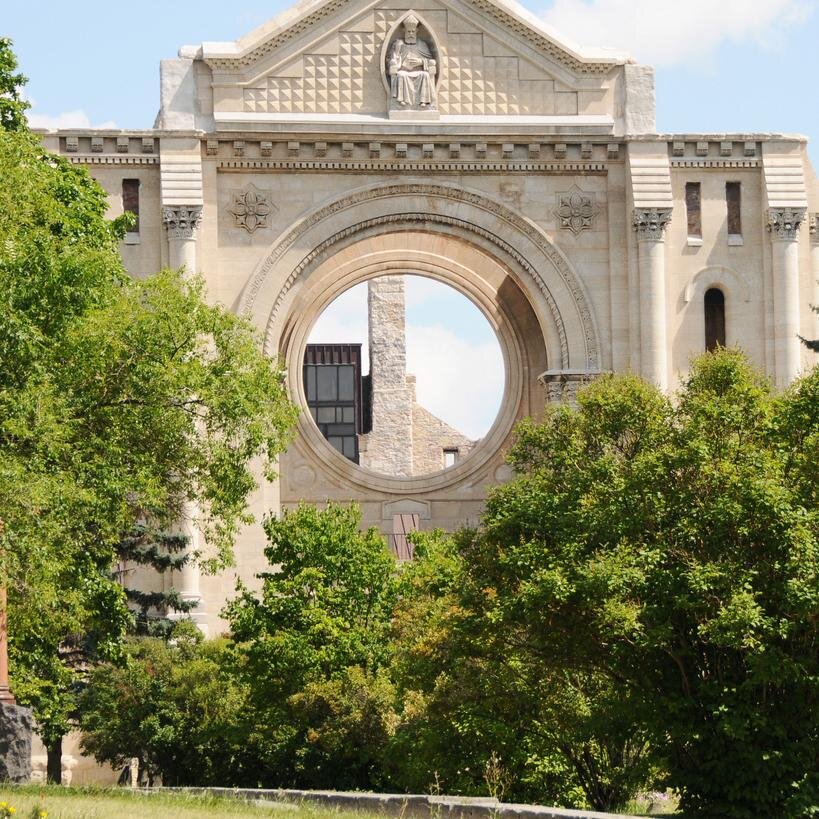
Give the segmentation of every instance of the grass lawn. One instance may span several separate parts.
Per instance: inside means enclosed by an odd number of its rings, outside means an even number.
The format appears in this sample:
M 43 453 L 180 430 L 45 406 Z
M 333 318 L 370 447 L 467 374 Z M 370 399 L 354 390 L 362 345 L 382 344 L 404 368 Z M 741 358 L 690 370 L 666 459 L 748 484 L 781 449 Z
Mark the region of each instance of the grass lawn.
M 50 786 L 2 786 L 0 790 L 0 801 L 14 808 L 14 819 L 40 819 L 44 810 L 48 819 L 169 819 L 196 819 L 200 817 L 224 817 L 228 819 L 250 817 L 261 819 L 274 816 L 283 819 L 366 819 L 367 814 L 336 812 L 305 804 L 300 806 L 273 803 L 249 804 L 236 799 L 203 797 L 174 794 L 142 794 L 123 789 L 97 789 Z M 5 815 L 0 804 L 0 817 Z

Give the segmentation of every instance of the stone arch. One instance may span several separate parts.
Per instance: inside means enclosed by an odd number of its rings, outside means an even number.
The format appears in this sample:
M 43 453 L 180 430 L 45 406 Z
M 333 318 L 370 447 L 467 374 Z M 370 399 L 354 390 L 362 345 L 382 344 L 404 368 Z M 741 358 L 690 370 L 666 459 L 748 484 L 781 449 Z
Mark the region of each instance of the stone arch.
M 684 289 L 683 299 L 685 303 L 691 303 L 696 297 L 697 301 L 702 298 L 708 289 L 713 288 L 720 289 L 727 298 L 750 303 L 751 297 L 751 287 L 750 282 L 745 274 L 727 266 L 715 265 L 703 268 L 694 275 Z
M 257 267 L 244 290 L 239 308 L 259 326 L 265 328 L 265 349 L 270 355 L 277 352 L 277 330 L 282 320 L 280 313 L 292 286 L 330 253 L 352 238 L 369 232 L 399 231 L 409 226 L 431 232 L 439 231 L 456 235 L 490 250 L 504 261 L 533 304 L 548 346 L 552 368 L 600 371 L 599 333 L 588 294 L 567 259 L 540 228 L 524 216 L 478 192 L 442 184 L 434 184 L 421 180 L 411 180 L 401 183 L 365 187 L 323 204 L 300 219 L 281 235 Z
M 304 352 L 314 321 L 334 299 L 353 285 L 385 274 L 406 273 L 425 276 L 450 285 L 471 299 L 483 313 L 496 335 L 503 356 L 505 378 L 503 400 L 492 427 L 465 459 L 454 467 L 438 473 L 396 478 L 374 473 L 352 464 L 330 447 L 308 415 L 303 413 L 298 420 L 299 434 L 295 447 L 302 441 L 308 444 L 303 457 L 315 460 L 317 467 L 343 485 L 352 484 L 370 491 L 404 494 L 433 491 L 459 484 L 473 485 L 477 475 L 487 470 L 507 442 L 515 422 L 530 411 L 520 411 L 523 406 L 531 406 L 531 390 L 539 387 L 528 375 L 539 370 L 545 360 L 539 351 L 526 344 L 527 327 L 536 326 L 536 319 L 524 294 L 515 284 L 517 299 L 509 288 L 508 269 L 475 247 L 467 246 L 460 262 L 451 248 L 458 240 L 454 237 L 442 238 L 435 252 L 424 247 L 426 235 L 416 232 L 390 234 L 387 238 L 375 236 L 365 237 L 324 259 L 294 293 L 282 323 L 276 327 L 276 338 L 287 365 L 287 378 L 293 398 L 301 406 L 307 405 L 300 373 Z M 481 256 L 484 266 L 473 263 Z M 528 309 L 530 320 L 524 318 Z

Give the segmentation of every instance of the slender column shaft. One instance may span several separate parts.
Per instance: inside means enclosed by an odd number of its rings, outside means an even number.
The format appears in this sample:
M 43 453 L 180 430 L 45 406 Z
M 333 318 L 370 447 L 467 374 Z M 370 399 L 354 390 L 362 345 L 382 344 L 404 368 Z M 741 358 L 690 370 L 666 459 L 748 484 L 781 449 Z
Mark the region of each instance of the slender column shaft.
M 174 205 L 163 207 L 163 220 L 168 231 L 169 249 L 169 263 L 172 268 L 184 268 L 185 272 L 191 275 L 197 272 L 197 250 L 196 235 L 202 212 L 201 206 Z M 188 538 L 186 554 L 189 558 L 185 565 L 176 573 L 174 584 L 183 601 L 199 603 L 202 598 L 200 584 L 200 568 L 193 555 L 200 551 L 200 535 L 197 523 L 199 511 L 195 504 L 186 501 L 183 505 L 180 532 Z M 193 611 L 192 616 L 194 620 L 201 619 L 202 612 Z
M 805 216 L 804 209 L 770 209 L 768 222 L 772 237 L 772 271 L 773 277 L 775 380 L 778 388 L 784 388 L 798 377 L 801 365 L 801 343 L 799 336 L 800 297 L 799 292 L 799 253 L 798 240 L 799 228 Z
M 640 304 L 641 372 L 644 377 L 665 391 L 668 387 L 667 293 L 666 287 L 664 231 L 671 218 L 671 209 L 635 209 L 633 224 L 637 232 L 640 293 Z
M 812 319 L 807 337 L 813 340 L 819 339 L 819 214 L 815 214 L 811 217 L 810 224 L 811 256 L 812 291 L 811 305 L 818 309 L 811 312 Z
M 174 584 L 183 601 L 199 603 L 201 599 L 200 580 L 200 571 L 198 563 L 193 560 L 189 560 L 179 571 L 174 579 Z M 200 550 L 200 536 L 197 524 L 198 510 L 195 504 L 188 502 L 183 505 L 183 515 L 181 523 L 181 533 L 187 537 L 188 543 L 185 554 L 191 556 Z

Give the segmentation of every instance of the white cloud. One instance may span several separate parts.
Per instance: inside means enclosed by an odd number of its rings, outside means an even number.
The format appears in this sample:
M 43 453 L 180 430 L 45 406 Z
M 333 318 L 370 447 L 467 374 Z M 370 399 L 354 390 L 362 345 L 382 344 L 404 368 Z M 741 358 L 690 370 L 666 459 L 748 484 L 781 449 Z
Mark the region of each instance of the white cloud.
M 484 436 L 497 415 L 504 388 L 504 370 L 501 352 L 498 343 L 474 344 L 439 326 L 417 326 L 409 324 L 407 328 L 407 371 L 416 375 L 416 395 L 418 403 L 468 437 L 476 439 Z
M 681 0 L 557 0 L 542 15 L 543 20 L 557 31 L 584 45 L 612 47 L 630 52 L 638 61 L 662 67 L 705 60 L 724 42 L 754 42 L 764 47 L 775 47 L 783 42 L 787 29 L 805 20 L 814 10 L 815 0 Z
M 40 113 L 30 110 L 27 115 L 30 127 L 34 128 L 55 129 L 118 129 L 117 123 L 109 120 L 99 124 L 92 124 L 87 114 L 81 110 L 68 111 L 53 115 Z

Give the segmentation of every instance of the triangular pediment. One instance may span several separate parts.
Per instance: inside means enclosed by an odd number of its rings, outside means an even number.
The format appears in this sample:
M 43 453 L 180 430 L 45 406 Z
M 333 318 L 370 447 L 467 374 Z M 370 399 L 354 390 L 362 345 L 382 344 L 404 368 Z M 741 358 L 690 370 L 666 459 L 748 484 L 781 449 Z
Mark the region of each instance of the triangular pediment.
M 582 52 L 543 28 L 530 13 L 506 0 L 335 0 L 303 2 L 235 43 L 204 43 L 201 55 L 214 72 L 214 109 L 221 114 L 232 112 L 248 115 L 347 114 L 383 115 L 389 107 L 389 80 L 385 66 L 386 46 L 410 12 L 420 20 L 420 36 L 434 48 L 437 66 L 435 108 L 443 116 L 572 116 L 584 113 L 606 113 L 612 74 L 627 61 L 625 55 L 608 52 Z M 588 111 L 590 100 L 598 109 Z

